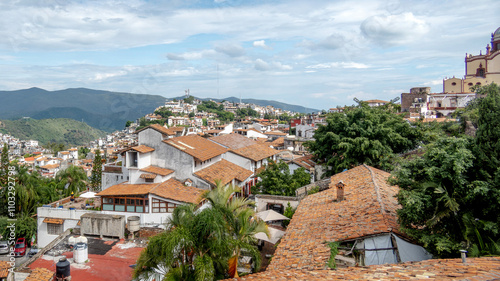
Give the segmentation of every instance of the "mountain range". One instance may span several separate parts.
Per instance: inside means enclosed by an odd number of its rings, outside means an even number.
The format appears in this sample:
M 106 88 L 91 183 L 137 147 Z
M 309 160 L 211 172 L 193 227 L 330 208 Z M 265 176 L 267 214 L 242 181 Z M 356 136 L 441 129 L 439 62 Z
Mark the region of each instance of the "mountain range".
M 22 140 L 38 140 L 42 146 L 50 142 L 61 143 L 70 146 L 88 145 L 89 142 L 105 136 L 106 132 L 94 128 L 82 122 L 67 118 L 49 119 L 38 120 L 30 118 L 21 118 L 17 120 L 2 120 L 0 126 L 0 132 L 9 134 Z
M 27 89 L 11 91 L 0 91 L 0 119 L 18 119 L 22 117 L 30 117 L 34 119 L 63 118 L 68 118 L 81 121 L 95 128 L 109 132 L 123 129 L 127 120 L 133 121 L 146 114 L 151 113 L 158 107 L 164 104 L 167 98 L 159 95 L 148 95 L 106 91 L 83 88 L 71 88 L 63 90 L 49 91 L 36 87 Z M 270 100 L 244 99 L 241 102 L 265 106 L 269 105 L 286 110 L 305 113 L 318 112 L 319 110 L 284 103 Z M 217 101 L 226 100 L 232 102 L 239 102 L 239 98 L 233 97 L 222 99 L 211 99 Z M 185 97 L 177 97 L 178 100 Z

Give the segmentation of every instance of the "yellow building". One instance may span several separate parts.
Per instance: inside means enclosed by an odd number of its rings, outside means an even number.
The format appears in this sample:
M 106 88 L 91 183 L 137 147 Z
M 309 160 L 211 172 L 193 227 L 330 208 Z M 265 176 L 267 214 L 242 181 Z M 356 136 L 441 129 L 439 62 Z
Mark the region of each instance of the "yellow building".
M 443 80 L 443 93 L 468 93 L 473 92 L 471 88 L 476 85 L 487 85 L 493 83 L 500 84 L 500 27 L 492 34 L 491 43 L 487 45 L 485 54 L 480 53 L 479 55 L 466 54 L 465 61 L 465 75 L 463 79 L 453 77 L 453 78 Z

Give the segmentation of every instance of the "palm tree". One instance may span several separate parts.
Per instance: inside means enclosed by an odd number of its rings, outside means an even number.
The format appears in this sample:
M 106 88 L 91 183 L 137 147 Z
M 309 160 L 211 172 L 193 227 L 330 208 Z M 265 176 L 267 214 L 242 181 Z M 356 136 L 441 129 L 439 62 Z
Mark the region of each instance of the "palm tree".
M 174 211 L 166 226 L 166 231 L 150 239 L 148 247 L 140 254 L 134 274 L 134 278 L 153 278 L 152 276 L 162 272 L 156 279 L 171 280 L 213 280 L 227 277 L 229 256 L 237 261 L 241 251 L 245 250 L 255 259 L 257 268 L 260 264 L 260 256 L 257 250 L 254 234 L 260 232 L 267 232 L 267 226 L 261 221 L 256 219 L 253 209 L 253 202 L 243 198 L 234 197 L 239 188 L 232 186 L 223 186 L 219 183 L 217 188 L 207 193 L 203 197 L 207 202 L 200 208 L 192 204 L 179 206 Z
M 73 191 L 76 195 L 79 192 L 84 190 L 87 186 L 87 175 L 81 167 L 71 165 L 66 169 L 60 172 L 56 175 L 56 179 L 59 183 L 64 195 L 69 196 Z
M 223 215 L 216 208 L 209 208 L 197 209 L 195 204 L 181 205 L 175 209 L 167 225 L 167 230 L 159 235 L 152 237 L 149 242 L 148 247 L 140 254 L 134 274 L 134 278 L 144 278 L 152 274 L 159 268 L 163 268 L 166 272 L 163 280 L 212 280 L 224 277 L 227 267 L 227 258 L 231 253 L 229 240 L 233 238 L 227 233 L 228 227 Z
M 210 203 L 212 207 L 219 210 L 226 215 L 226 220 L 229 224 L 230 232 L 233 236 L 232 243 L 233 254 L 230 260 L 230 267 L 229 272 L 231 277 L 238 277 L 237 268 L 239 257 L 243 249 L 254 259 L 256 271 L 260 268 L 261 256 L 257 249 L 257 239 L 253 236 L 261 231 L 269 235 L 266 223 L 257 217 L 254 210 L 255 203 L 246 198 L 238 197 L 235 195 L 242 190 L 239 187 L 232 185 L 223 186 L 220 181 L 216 181 L 216 188 L 209 192 L 204 194 L 204 198 Z

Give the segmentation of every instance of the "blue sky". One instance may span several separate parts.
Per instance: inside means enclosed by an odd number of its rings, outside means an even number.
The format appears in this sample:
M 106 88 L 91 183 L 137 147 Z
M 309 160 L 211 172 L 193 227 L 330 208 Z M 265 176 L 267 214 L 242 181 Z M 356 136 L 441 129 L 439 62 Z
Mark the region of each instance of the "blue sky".
M 0 90 L 12 90 L 36 87 L 53 90 L 75 87 L 160 95 L 167 97 L 180 96 L 187 88 L 194 96 L 222 98 L 232 96 L 247 98 L 270 99 L 320 109 L 353 104 L 353 98 L 390 100 L 416 86 L 431 86 L 433 92 L 442 91 L 442 78 L 464 75 L 464 53 L 478 54 L 490 42 L 491 34 L 499 25 L 500 4 L 494 0 L 462 1 L 399 1 L 395 0 L 323 1 L 318 0 L 300 1 L 223 1 L 182 1 L 107 0 L 77 1 L 48 0 L 38 1 L 0 1 Z

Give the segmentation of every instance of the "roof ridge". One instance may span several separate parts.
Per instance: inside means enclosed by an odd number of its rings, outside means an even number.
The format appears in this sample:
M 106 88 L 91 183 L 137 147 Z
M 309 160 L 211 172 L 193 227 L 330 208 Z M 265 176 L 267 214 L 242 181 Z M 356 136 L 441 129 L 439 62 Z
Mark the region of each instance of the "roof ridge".
M 381 207 L 381 212 L 383 216 L 385 213 L 385 206 L 381 198 L 380 193 L 380 189 L 377 183 L 375 178 L 374 173 L 370 168 L 370 167 L 365 164 L 362 165 L 370 172 L 370 173 L 372 181 L 374 185 L 375 192 L 377 197 L 377 201 L 378 201 Z

